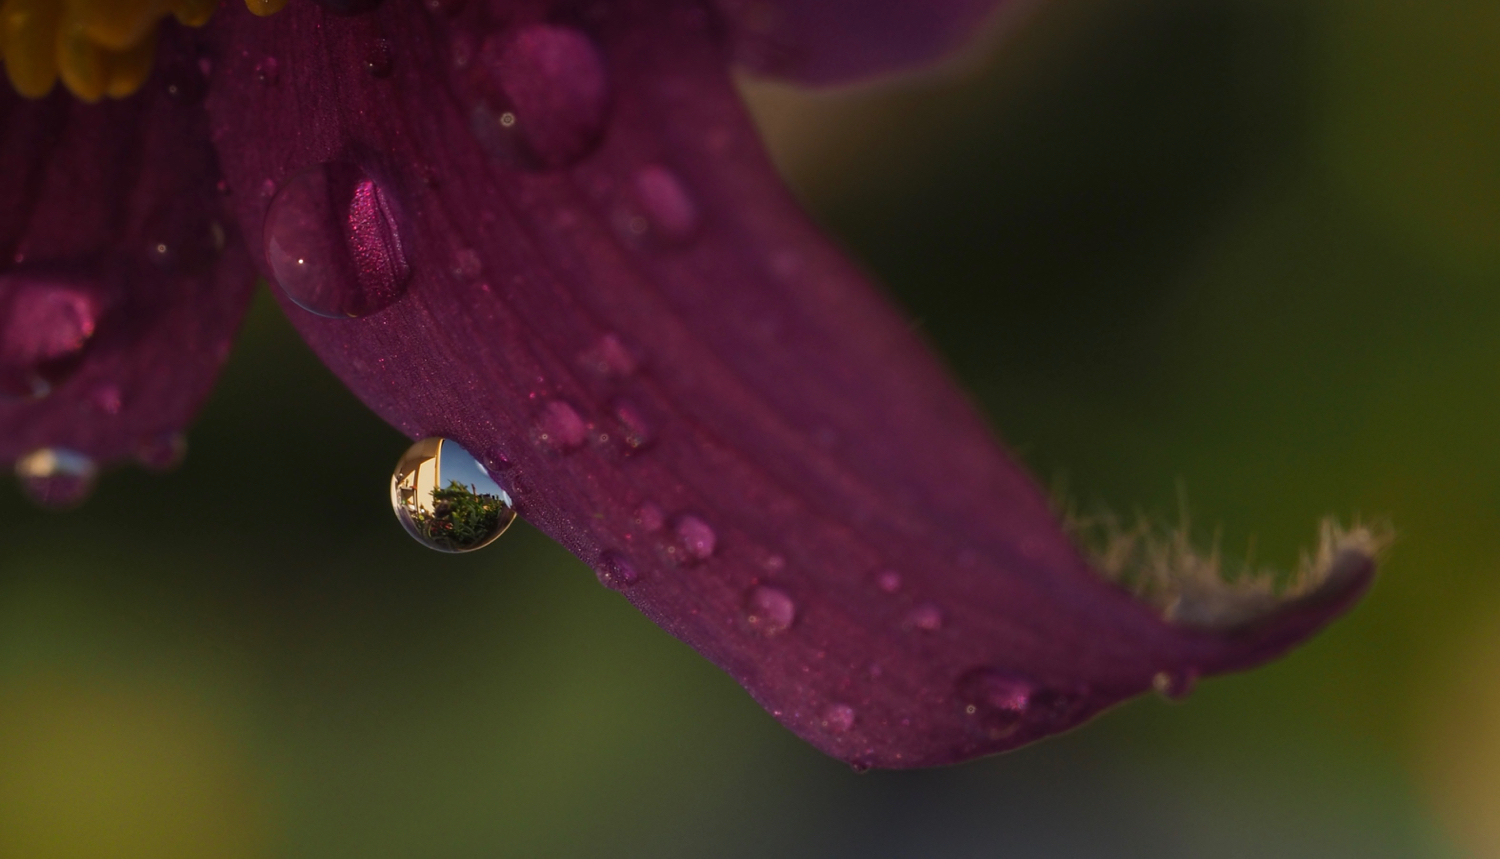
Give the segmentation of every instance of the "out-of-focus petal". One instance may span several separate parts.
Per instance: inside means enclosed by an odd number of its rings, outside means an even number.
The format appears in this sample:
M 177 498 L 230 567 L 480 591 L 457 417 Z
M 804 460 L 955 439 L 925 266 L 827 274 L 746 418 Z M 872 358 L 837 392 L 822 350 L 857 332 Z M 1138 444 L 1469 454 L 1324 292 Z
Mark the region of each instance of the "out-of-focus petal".
M 268 249 L 299 299 L 350 319 L 314 315 L 282 298 L 290 317 L 324 360 L 378 413 L 412 437 L 450 437 L 480 457 L 510 492 L 523 516 L 568 547 L 656 622 L 724 668 L 781 722 L 825 752 L 860 766 L 907 767 L 946 763 L 1005 749 L 1072 726 L 1130 694 L 1268 660 L 1345 610 L 1369 582 L 1373 562 L 1356 549 L 1338 555 L 1335 574 L 1301 600 L 1228 631 L 1179 627 L 1094 572 L 1055 523 L 1043 494 L 1009 458 L 909 325 L 810 224 L 775 177 L 734 94 L 718 23 L 694 4 L 620 0 L 572 16 L 487 18 L 481 3 L 452 16 L 394 2 L 367 16 L 339 19 L 302 3 L 267 21 L 234 10 L 210 26 L 222 60 L 208 100 L 215 136 L 249 245 Z M 301 282 L 310 270 L 346 279 L 331 291 Z M 272 61 L 279 72 L 273 86 L 255 72 Z
M 204 86 L 198 59 L 175 28 L 164 34 L 156 75 L 139 94 L 123 101 L 88 106 L 62 92 L 34 102 L 0 86 L 0 294 L 0 460 L 29 462 L 36 477 L 39 460 L 22 459 L 36 450 L 55 449 L 102 464 L 132 456 L 162 466 L 179 450 L 180 434 L 211 387 L 248 302 L 255 273 L 232 225 L 222 214 L 218 170 L 201 101 Z M 51 496 L 55 504 L 77 499 Z
M 934 62 L 973 39 L 1006 0 L 715 0 L 731 27 L 731 42 L 736 62 L 756 72 L 808 84 L 833 84 L 913 69 Z

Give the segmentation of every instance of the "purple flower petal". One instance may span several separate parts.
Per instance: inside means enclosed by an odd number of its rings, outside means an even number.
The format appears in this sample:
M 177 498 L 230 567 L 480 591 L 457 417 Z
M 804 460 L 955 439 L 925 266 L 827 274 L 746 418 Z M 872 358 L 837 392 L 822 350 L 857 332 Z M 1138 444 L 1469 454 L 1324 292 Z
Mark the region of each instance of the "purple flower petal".
M 454 438 L 500 477 L 524 517 L 573 551 L 647 615 L 729 672 L 780 721 L 823 751 L 859 766 L 908 767 L 945 763 L 1006 749 L 1067 728 L 1152 685 L 1180 692 L 1197 676 L 1254 665 L 1292 646 L 1351 605 L 1372 577 L 1370 553 L 1330 541 L 1329 576 L 1297 599 L 1209 628 L 1176 625 L 1091 569 L 1059 527 L 1033 481 L 1009 459 L 911 327 L 809 223 L 776 178 L 734 93 L 716 23 L 695 4 L 621 0 L 572 18 L 499 15 L 473 2 L 453 16 L 398 2 L 356 19 L 329 16 L 307 3 L 265 21 L 231 9 L 209 27 L 221 58 L 207 103 L 239 220 L 254 248 L 282 240 L 283 206 L 349 213 L 304 260 L 357 268 L 367 208 L 348 182 L 311 204 L 276 191 L 329 163 L 375 184 L 393 228 L 374 258 L 399 252 L 411 267 L 403 294 L 383 308 L 335 320 L 282 303 L 314 349 L 374 410 L 412 437 Z M 370 74 L 364 59 L 380 43 L 390 47 L 383 75 Z M 277 84 L 261 83 L 254 70 L 275 59 Z M 357 270 L 338 285 L 357 294 L 366 288 Z M 593 54 L 586 62 L 555 64 L 557 52 Z M 1231 612 L 1182 613 L 1210 625 Z M 484 59 L 494 44 L 512 53 L 498 65 Z
M 161 466 L 179 446 L 178 435 L 208 392 L 248 302 L 254 272 L 234 230 L 220 212 L 217 168 L 201 103 L 201 72 L 174 30 L 163 37 L 157 75 L 144 92 L 125 101 L 89 106 L 61 93 L 36 102 L 19 98 L 8 86 L 0 87 L 0 298 L 0 460 L 21 462 L 37 499 L 57 506 L 76 501 L 89 484 L 71 472 L 131 456 Z M 29 453 L 56 449 L 62 454 L 23 460 Z
M 740 64 L 759 73 L 815 85 L 833 84 L 913 69 L 933 62 L 970 41 L 1005 0 L 715 0 L 715 4 L 729 22 L 734 59 Z

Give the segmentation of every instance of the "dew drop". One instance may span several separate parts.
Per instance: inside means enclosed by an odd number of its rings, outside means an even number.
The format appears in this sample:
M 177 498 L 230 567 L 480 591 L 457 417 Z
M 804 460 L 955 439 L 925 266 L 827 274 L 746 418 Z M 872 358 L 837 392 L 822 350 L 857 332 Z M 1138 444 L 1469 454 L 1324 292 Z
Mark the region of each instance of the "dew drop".
M 348 163 L 332 162 L 314 166 L 296 175 L 278 190 L 266 213 L 264 255 L 280 287 L 293 302 L 312 313 L 332 318 L 366 316 L 390 305 L 403 295 L 411 275 L 402 218 L 390 195 L 361 169 Z
M 633 564 L 623 557 L 613 552 L 606 552 L 601 559 L 600 564 L 596 571 L 597 578 L 605 587 L 615 590 L 622 590 L 629 587 L 639 581 L 640 576 Z
M 95 334 L 101 309 L 95 292 L 68 280 L 37 275 L 0 275 L 0 380 L 0 397 L 31 399 L 44 397 L 76 370 L 86 347 Z
M 279 62 L 275 57 L 267 56 L 256 62 L 253 68 L 253 75 L 258 83 L 268 86 L 274 86 L 279 82 L 280 66 Z
M 453 273 L 456 277 L 466 280 L 475 280 L 482 274 L 483 270 L 482 260 L 477 252 L 471 248 L 464 247 L 454 253 Z
M 587 438 L 587 425 L 572 406 L 560 400 L 552 400 L 544 405 L 536 429 L 536 438 L 539 443 L 558 452 L 569 452 L 581 446 Z
M 874 579 L 876 586 L 882 591 L 889 594 L 893 594 L 899 591 L 902 585 L 902 578 L 900 574 L 894 570 L 886 569 L 876 573 Z
M 106 383 L 94 388 L 90 395 L 90 399 L 94 406 L 104 413 L 113 416 L 119 414 L 123 407 L 123 395 L 120 386 Z
M 673 243 L 680 243 L 689 240 L 697 230 L 700 216 L 698 207 L 682 182 L 673 172 L 659 165 L 650 165 L 638 171 L 634 178 L 634 189 L 639 204 L 645 212 L 649 227 L 663 240 Z
M 676 539 L 685 560 L 696 562 L 705 560 L 712 556 L 716 547 L 717 537 L 713 529 L 704 520 L 692 515 L 684 515 L 677 520 L 675 527 Z
M 40 506 L 56 510 L 71 508 L 81 504 L 93 490 L 97 474 L 97 467 L 91 458 L 79 452 L 62 448 L 43 448 L 34 451 L 18 460 L 15 465 L 15 472 L 27 497 Z
M 775 636 L 788 631 L 795 621 L 797 611 L 795 603 L 785 591 L 769 586 L 756 586 L 748 594 L 745 610 L 746 621 L 752 629 L 766 636 Z
M 629 402 L 621 401 L 615 403 L 613 410 L 614 416 L 619 425 L 621 438 L 628 450 L 637 451 L 649 446 L 655 437 L 654 430 L 641 410 Z
M 590 36 L 574 28 L 548 24 L 532 24 L 489 37 L 480 47 L 469 83 L 474 99 L 470 122 L 477 139 L 496 159 L 523 169 L 558 169 L 574 163 L 595 149 L 604 132 L 610 106 L 610 85 L 604 58 Z
M 957 680 L 956 695 L 964 713 L 978 732 L 993 740 L 1001 739 L 1015 732 L 1027 715 L 1036 691 L 1034 684 L 995 669 L 979 668 L 966 673 Z
M 413 445 L 398 461 L 391 480 L 391 500 L 398 520 L 417 541 L 439 551 L 454 553 L 476 550 L 492 542 L 506 530 L 516 517 L 510 496 L 496 483 L 484 466 L 455 441 L 441 438 L 428 438 Z
M 855 721 L 856 715 L 854 708 L 846 704 L 834 703 L 825 708 L 822 714 L 822 726 L 833 733 L 844 733 L 851 729 Z
M 636 509 L 633 518 L 634 524 L 647 533 L 654 533 L 660 531 L 665 526 L 665 513 L 662 507 L 652 502 L 645 502 Z
M 1154 689 L 1163 696 L 1171 700 L 1181 700 L 1187 697 L 1193 691 L 1199 674 L 1190 668 L 1178 671 L 1159 671 L 1153 676 L 1152 683 Z
M 915 607 L 908 612 L 903 623 L 908 627 L 925 632 L 935 632 L 943 628 L 945 619 L 941 609 L 930 603 L 925 603 Z
M 639 368 L 639 363 L 634 354 L 616 334 L 605 334 L 580 356 L 580 364 L 603 378 L 620 379 L 633 375 Z

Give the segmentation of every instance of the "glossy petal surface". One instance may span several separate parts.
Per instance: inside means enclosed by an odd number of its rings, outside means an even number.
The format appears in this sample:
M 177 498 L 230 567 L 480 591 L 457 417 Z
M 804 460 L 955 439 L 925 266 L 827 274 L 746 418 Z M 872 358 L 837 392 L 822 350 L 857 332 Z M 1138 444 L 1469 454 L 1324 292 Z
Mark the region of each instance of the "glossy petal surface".
M 247 303 L 255 274 L 229 220 L 222 215 L 217 166 L 207 135 L 207 118 L 194 95 L 203 92 L 197 59 L 172 27 L 163 37 L 156 76 L 137 97 L 89 106 L 61 93 L 31 102 L 0 86 L 0 379 L 0 458 L 9 463 L 39 448 L 63 448 L 102 463 L 142 455 L 154 462 L 188 422 L 213 383 Z
M 411 279 L 403 298 L 360 319 L 326 319 L 282 303 L 319 355 L 378 413 L 414 438 L 450 437 L 478 456 L 510 493 L 521 515 L 568 547 L 656 622 L 725 669 L 786 726 L 828 753 L 859 766 L 909 767 L 946 763 L 1012 747 L 1068 727 L 1158 681 L 1247 667 L 1281 653 L 1347 607 L 1368 584 L 1373 562 L 1357 553 L 1341 557 L 1329 585 L 1267 619 L 1223 633 L 1178 628 L 1095 574 L 1054 523 L 1044 496 L 1006 454 L 903 317 L 806 221 L 769 166 L 728 78 L 729 50 L 716 19 L 692 3 L 611 2 L 566 15 L 495 14 L 471 3 L 454 17 L 392 2 L 368 16 L 338 19 L 302 3 L 267 21 L 228 9 L 211 27 L 222 65 L 207 102 L 240 223 L 254 248 L 274 189 L 317 163 L 351 163 L 375 179 L 400 212 Z M 580 81 L 510 55 L 507 68 L 530 68 L 526 85 L 489 76 L 485 46 L 528 44 L 599 52 Z M 533 150 L 528 122 L 570 133 L 566 159 Z M 546 89 L 557 117 L 506 100 L 506 88 Z M 387 74 L 371 75 L 363 60 L 381 39 L 393 47 Z M 254 69 L 274 57 L 280 72 L 275 87 L 258 82 Z

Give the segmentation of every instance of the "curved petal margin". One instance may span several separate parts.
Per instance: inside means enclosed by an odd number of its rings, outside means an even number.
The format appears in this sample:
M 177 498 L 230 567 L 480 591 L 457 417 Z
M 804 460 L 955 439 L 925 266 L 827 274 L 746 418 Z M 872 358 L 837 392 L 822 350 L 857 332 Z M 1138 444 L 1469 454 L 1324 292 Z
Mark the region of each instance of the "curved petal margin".
M 777 180 L 734 94 L 720 24 L 695 4 L 622 0 L 563 15 L 499 15 L 471 2 L 454 17 L 397 2 L 356 18 L 330 17 L 306 2 L 264 21 L 234 10 L 209 26 L 220 57 L 208 103 L 237 214 L 252 247 L 281 247 L 284 219 L 256 189 L 295 188 L 286 206 L 322 217 L 328 200 L 349 204 L 346 239 L 324 243 L 330 256 L 358 255 L 349 290 L 384 296 L 401 273 L 405 292 L 382 309 L 338 320 L 312 314 L 282 298 L 290 318 L 326 362 L 379 414 L 412 437 L 452 437 L 480 457 L 516 499 L 521 515 L 569 548 L 652 619 L 726 670 L 782 723 L 825 752 L 860 767 L 925 767 L 1003 750 L 1076 725 L 1105 707 L 1163 682 L 1253 665 L 1284 651 L 1348 607 L 1371 579 L 1372 559 L 1355 550 L 1339 555 L 1339 572 L 1298 602 L 1227 632 L 1178 627 L 1093 571 L 1059 527 L 1033 481 L 1009 459 L 911 327 L 809 223 Z M 372 177 L 352 195 L 307 195 L 308 174 L 325 190 L 347 175 Z M 280 68 L 275 87 L 256 80 L 268 57 Z M 377 207 L 386 233 L 368 227 Z
M 81 499 L 94 465 L 133 457 L 154 468 L 170 465 L 181 450 L 181 433 L 212 385 L 248 303 L 255 273 L 231 223 L 222 216 L 218 170 L 201 101 L 205 88 L 197 56 L 174 26 L 163 33 L 156 72 L 141 93 L 123 101 L 88 106 L 59 91 L 37 102 L 20 98 L 8 86 L 0 87 L 0 256 L 0 458 L 17 466 L 40 502 L 63 506 Z

